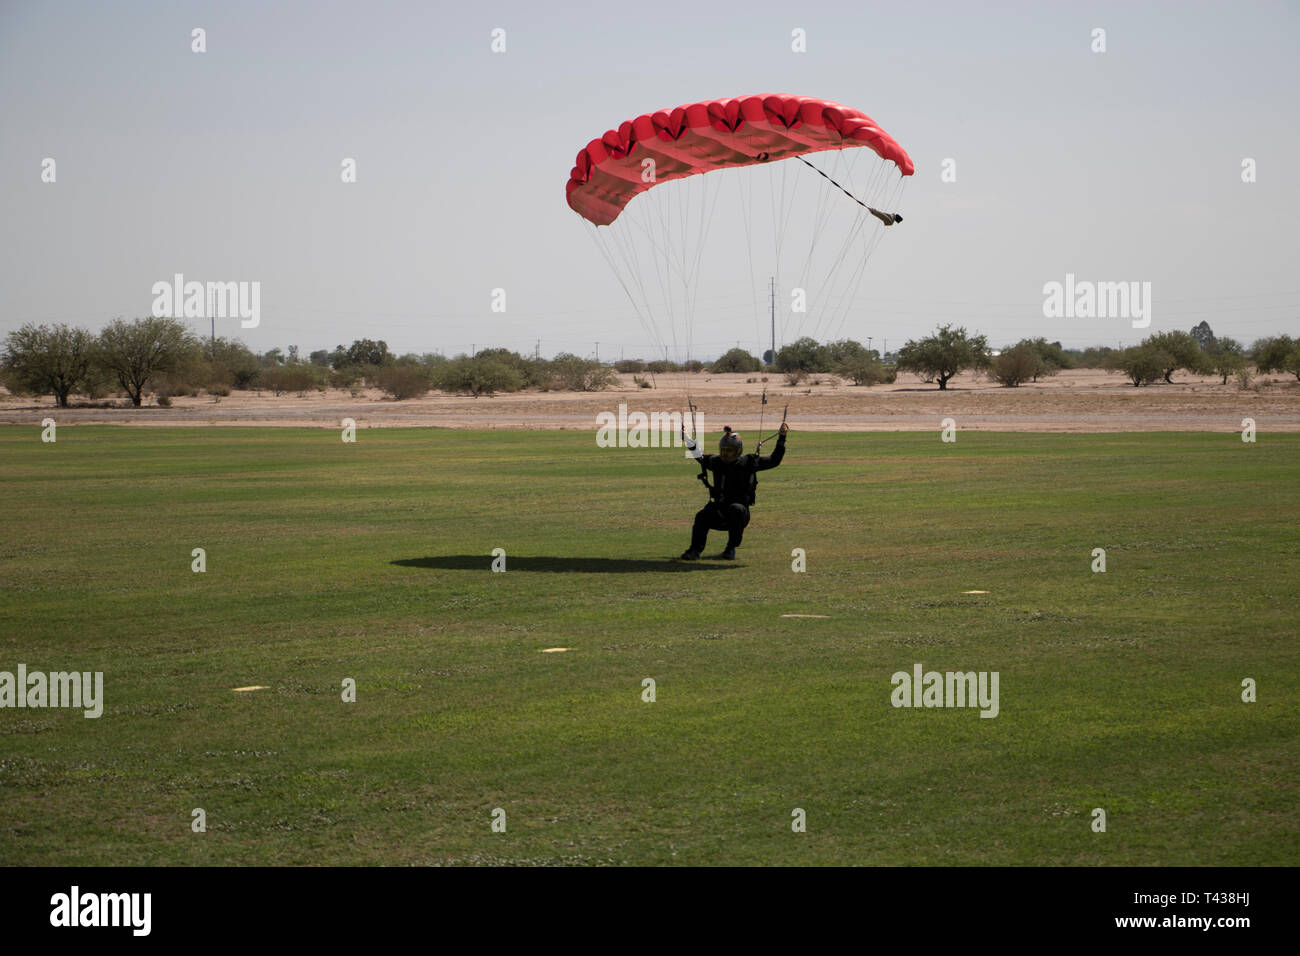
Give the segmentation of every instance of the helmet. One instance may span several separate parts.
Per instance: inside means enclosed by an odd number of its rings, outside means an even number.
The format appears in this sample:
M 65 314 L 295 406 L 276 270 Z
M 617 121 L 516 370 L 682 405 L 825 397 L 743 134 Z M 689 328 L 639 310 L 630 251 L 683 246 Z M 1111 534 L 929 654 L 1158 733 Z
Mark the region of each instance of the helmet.
M 730 426 L 724 426 L 724 433 L 719 443 L 719 453 L 726 461 L 733 461 L 740 457 L 743 450 L 743 442 L 741 436 L 733 431 Z

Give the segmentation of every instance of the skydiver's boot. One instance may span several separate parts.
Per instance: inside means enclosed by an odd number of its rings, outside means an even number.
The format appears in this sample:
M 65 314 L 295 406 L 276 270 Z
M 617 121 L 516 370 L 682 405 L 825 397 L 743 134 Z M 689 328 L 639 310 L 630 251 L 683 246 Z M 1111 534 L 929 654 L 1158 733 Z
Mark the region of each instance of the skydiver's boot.
M 735 560 L 736 555 L 735 548 L 728 546 L 718 557 L 723 560 Z
M 687 550 L 680 556 L 679 560 L 688 561 L 692 561 L 699 560 L 701 554 L 697 551 L 691 550 Z

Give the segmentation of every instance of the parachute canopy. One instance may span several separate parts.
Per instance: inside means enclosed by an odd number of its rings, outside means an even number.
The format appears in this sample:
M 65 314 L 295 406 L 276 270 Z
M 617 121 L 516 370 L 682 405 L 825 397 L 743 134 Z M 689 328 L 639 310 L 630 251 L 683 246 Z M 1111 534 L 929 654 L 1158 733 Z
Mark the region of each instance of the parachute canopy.
M 723 168 L 754 165 L 820 151 L 865 147 L 896 166 L 902 176 L 912 176 L 915 167 L 903 148 L 871 119 L 860 111 L 818 98 L 773 94 L 706 101 L 639 116 L 593 140 L 579 152 L 565 190 L 569 206 L 597 227 L 612 224 L 634 197 L 658 184 Z

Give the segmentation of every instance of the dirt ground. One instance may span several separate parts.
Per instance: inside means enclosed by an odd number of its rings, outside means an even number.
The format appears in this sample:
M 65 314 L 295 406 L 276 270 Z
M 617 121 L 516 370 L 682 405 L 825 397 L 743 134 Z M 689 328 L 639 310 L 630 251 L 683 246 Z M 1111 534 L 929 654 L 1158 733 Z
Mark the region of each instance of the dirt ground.
M 652 390 L 635 386 L 630 375 L 620 376 L 620 386 L 593 393 L 527 391 L 481 398 L 435 393 L 416 399 L 395 402 L 374 389 L 354 397 L 346 390 L 279 395 L 266 391 L 233 392 L 228 396 L 176 397 L 171 408 L 157 406 L 151 398 L 138 410 L 122 399 L 111 400 L 120 407 L 56 409 L 52 398 L 32 399 L 0 393 L 0 423 L 38 425 L 47 415 L 60 424 L 339 426 L 342 419 L 353 418 L 359 428 L 429 426 L 469 429 L 595 429 L 598 412 L 617 412 L 621 402 L 632 412 L 672 412 L 684 407 L 687 388 L 701 413 L 705 431 L 719 431 L 724 423 L 743 431 L 757 429 L 763 385 L 769 390 L 764 429 L 779 422 L 787 402 L 791 428 L 818 431 L 903 431 L 936 429 L 943 418 L 952 417 L 960 429 L 1040 432 L 1240 431 L 1243 418 L 1254 418 L 1258 431 L 1300 432 L 1300 382 L 1293 376 L 1260 376 L 1249 390 L 1213 377 L 1175 375 L 1175 383 L 1135 388 L 1120 375 L 1087 369 L 1070 371 L 1016 388 L 1005 388 L 972 373 L 959 375 L 945 391 L 905 374 L 892 386 L 854 387 L 825 374 L 792 388 L 781 375 L 735 374 L 669 374 L 657 376 Z

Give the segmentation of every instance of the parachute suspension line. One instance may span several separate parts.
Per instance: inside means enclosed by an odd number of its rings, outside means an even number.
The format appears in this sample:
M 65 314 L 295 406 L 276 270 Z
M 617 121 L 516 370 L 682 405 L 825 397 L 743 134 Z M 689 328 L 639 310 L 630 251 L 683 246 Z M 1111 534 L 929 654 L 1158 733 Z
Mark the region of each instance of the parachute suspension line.
M 838 307 L 852 298 L 864 273 L 871 254 L 870 241 L 855 264 L 841 284 L 838 277 L 827 285 L 822 322 L 824 326 L 832 326 L 838 330 L 844 324 L 837 320 Z M 865 177 L 865 187 L 861 194 L 873 203 L 879 202 L 879 187 L 883 173 L 888 163 L 871 155 L 867 156 L 868 168 Z M 868 218 L 865 209 L 858 205 L 852 227 L 848 230 L 841 248 L 841 255 L 847 258 L 864 230 L 874 222 Z M 877 229 L 872 234 L 877 241 L 883 230 Z M 857 178 L 850 175 L 849 182 L 858 182 Z
M 857 208 L 849 228 L 845 230 L 837 252 L 819 285 L 815 305 L 818 317 L 812 335 L 820 341 L 832 325 L 839 326 L 834 321 L 835 309 L 838 302 L 842 300 L 847 289 L 854 288 L 865 268 L 867 256 L 860 257 L 857 265 L 844 280 L 843 290 L 838 289 L 842 275 L 841 266 L 848 257 L 854 242 L 868 220 L 863 210 Z M 856 152 L 850 160 L 848 174 L 845 178 L 853 183 L 857 156 Z M 874 188 L 869 182 L 865 193 L 870 199 L 875 197 Z M 877 172 L 883 165 L 883 161 L 878 161 L 875 168 Z M 836 182 L 832 177 L 826 176 L 826 182 Z M 836 169 L 837 176 L 842 173 Z
M 663 304 L 661 313 L 666 314 L 666 323 L 671 343 L 672 355 L 679 355 L 677 306 L 673 273 L 680 279 L 684 268 L 684 261 L 674 249 L 669 200 L 661 191 L 653 190 L 639 198 L 651 200 L 642 206 L 644 218 L 632 217 L 631 222 L 645 237 L 652 249 L 651 257 Z M 664 360 L 670 360 L 668 345 L 661 332 L 658 337 L 664 348 Z M 629 247 L 635 251 L 637 247 L 630 235 L 627 239 Z
M 745 226 L 746 242 L 750 279 L 750 286 L 755 326 L 755 341 L 761 343 L 765 341 L 759 320 L 759 310 L 753 252 L 753 226 L 751 214 L 752 208 L 753 185 L 752 176 L 743 174 L 737 177 L 737 183 L 743 221 Z M 748 179 L 750 188 L 748 199 L 745 192 L 745 184 Z M 760 362 L 762 353 L 760 346 Z
M 708 234 L 712 225 L 717 203 L 722 191 L 715 182 L 712 202 L 709 201 L 708 176 L 699 176 L 703 193 L 695 259 L 690 271 L 691 281 L 687 319 L 687 359 L 690 359 L 693 348 L 696 308 L 700 286 L 699 279 Z
M 799 177 L 795 177 L 792 188 L 790 184 L 790 164 L 783 161 L 779 196 L 775 180 L 775 172 L 769 168 L 769 187 L 773 234 L 773 256 L 772 271 L 779 283 L 783 273 L 782 264 L 785 243 L 798 202 Z M 794 288 L 807 288 L 806 278 L 810 271 L 810 263 L 815 258 L 817 243 L 816 236 L 824 230 L 832 208 L 827 201 L 831 191 L 823 187 L 818 192 L 818 196 L 811 208 L 814 236 Z M 801 333 L 801 322 L 791 310 L 782 308 L 781 337 L 784 343 Z M 750 237 L 749 250 L 752 261 L 752 239 L 747 220 L 747 237 Z M 751 285 L 756 288 L 756 278 L 751 267 Z M 755 298 L 755 313 L 757 322 L 758 306 Z M 790 331 L 793 323 L 796 332 Z M 759 335 L 761 341 L 765 336 Z
M 883 229 L 873 230 L 866 242 L 854 268 L 847 273 L 837 272 L 841 259 L 848 256 L 849 251 L 870 221 L 865 214 L 871 207 L 858 200 L 859 211 L 851 228 L 846 234 L 839 253 L 819 290 L 815 338 L 820 339 L 826 334 L 832 340 L 837 338 L 846 322 L 865 272 L 865 268 L 883 234 Z M 890 163 L 879 159 L 874 164 L 865 188 L 860 193 L 871 203 L 895 209 L 903 178 L 900 174 L 898 187 L 890 190 L 887 186 Z M 844 191 L 834 177 L 823 175 L 825 179 Z M 857 150 L 850 159 L 851 166 L 856 166 Z M 855 183 L 855 176 L 849 175 L 846 179 Z
M 800 278 L 801 285 L 805 286 L 818 241 L 829 218 L 829 209 L 827 201 L 831 192 L 824 183 L 820 185 L 814 218 L 814 224 L 807 257 Z M 838 162 L 842 151 L 836 157 Z
M 902 217 L 896 214 L 881 212 L 859 199 L 837 182 L 801 156 L 796 156 L 795 158 L 827 179 L 847 196 L 852 199 L 887 226 L 889 226 L 902 221 Z
M 722 190 L 715 182 L 712 203 L 709 199 L 709 185 L 707 176 L 698 176 L 701 181 L 702 200 L 698 207 L 701 211 L 697 240 L 695 259 L 690 272 L 692 279 L 691 285 L 687 292 L 689 297 L 687 316 L 687 362 L 691 360 L 694 344 L 695 318 L 700 284 L 698 280 L 708 235 Z M 690 371 L 683 366 L 683 371 L 689 381 Z M 698 418 L 693 424 L 694 431 L 698 432 Z
M 633 236 L 624 230 L 613 229 L 609 234 L 616 241 L 616 246 L 622 255 L 640 292 L 647 314 L 647 321 L 650 326 L 649 334 L 656 347 L 666 352 L 667 344 L 663 339 L 662 330 L 655 321 L 653 303 L 645 284 L 646 272 L 641 266 L 639 254 Z M 644 228 L 639 222 L 637 216 L 633 214 L 629 221 L 640 228 Z M 660 266 L 659 257 L 654 257 L 656 269 Z M 662 288 L 662 277 L 660 283 Z
M 828 296 L 824 322 L 829 340 L 838 340 L 846 322 L 875 244 L 878 240 L 878 234 L 873 240 L 869 240 L 869 245 L 852 270 L 837 295 Z M 862 217 L 864 225 L 867 220 Z
M 860 210 L 845 234 L 838 253 L 824 279 L 818 286 L 818 336 L 834 321 L 838 303 L 843 300 L 850 289 L 855 289 L 861 277 L 868 252 L 859 261 L 859 267 L 851 270 L 841 285 L 839 267 L 843 259 L 847 257 L 866 221 L 864 214 L 871 206 L 854 198 Z M 864 187 L 860 192 L 871 203 L 880 203 L 880 184 L 889 163 L 871 154 L 868 161 L 876 160 L 870 164 Z M 856 175 L 857 159 L 867 151 L 852 150 L 847 162 L 848 168 L 842 178 L 851 183 L 859 182 Z M 841 173 L 838 163 L 834 176 L 822 174 L 825 182 L 844 192 L 837 178 Z M 843 159 L 844 151 L 840 151 L 839 159 Z
M 809 288 L 808 280 L 812 271 L 814 259 L 818 244 L 834 212 L 828 201 L 833 197 L 833 190 L 827 188 L 824 182 L 819 184 L 818 199 L 813 218 L 813 228 L 808 250 L 799 278 L 799 285 L 806 290 Z M 809 309 L 821 317 L 820 303 L 824 298 L 827 286 L 841 265 L 846 249 L 842 247 L 838 256 L 832 260 L 826 271 L 826 276 L 821 283 L 814 287 L 810 302 L 805 302 L 805 309 Z M 839 167 L 845 164 L 844 151 L 840 149 L 835 156 L 836 173 L 842 175 Z M 800 334 L 805 334 L 801 327 Z
M 778 203 L 775 185 L 775 174 L 771 173 L 769 180 L 771 195 L 771 207 L 773 211 L 774 268 L 779 277 L 783 250 L 786 227 L 789 217 L 787 211 L 786 198 L 789 168 L 789 163 L 781 163 L 781 179 L 780 198 Z M 788 208 L 793 209 L 793 200 Z
M 625 209 L 624 221 L 629 224 L 629 228 L 607 227 L 611 242 L 628 268 L 633 282 L 640 293 L 646 314 L 647 333 L 655 349 L 666 354 L 667 344 L 663 338 L 661 326 L 656 322 L 654 301 L 647 288 L 648 270 L 641 265 L 641 258 L 635 237 L 635 229 L 647 234 L 647 226 L 641 221 L 647 210 L 647 203 Z M 652 256 L 661 290 L 663 281 L 659 271 L 662 256 Z M 648 236 L 648 241 L 655 246 L 653 237 Z
M 867 167 L 873 181 L 878 180 L 886 162 L 867 150 L 835 150 L 831 174 L 821 177 L 816 202 L 804 208 L 811 213 L 811 238 L 798 278 L 798 287 L 805 289 L 804 318 L 797 318 L 792 311 L 790 321 L 797 324 L 797 332 L 787 332 L 787 338 L 811 335 L 821 341 L 823 328 L 843 325 L 834 321 L 839 302 L 860 283 L 866 262 L 860 258 L 854 268 L 846 270 L 844 266 L 856 235 L 868 220 L 863 204 L 854 204 L 855 212 L 848 224 L 847 235 L 844 239 L 820 254 L 832 221 L 846 218 L 843 207 L 835 205 L 839 181 L 858 183 L 859 159 L 864 156 L 875 163 Z M 874 202 L 877 192 L 872 184 L 864 194 Z M 809 330 L 807 312 L 816 317 Z M 821 281 L 810 284 L 815 269 Z
M 788 230 L 791 217 L 796 206 L 796 200 L 801 180 L 797 177 L 794 178 L 788 203 L 785 202 L 784 195 L 784 181 L 785 177 L 783 175 L 783 218 L 781 232 L 782 243 L 784 244 L 784 238 Z
M 781 229 L 781 207 L 777 203 L 776 176 L 773 166 L 768 166 L 769 204 L 772 217 L 772 232 L 774 239 L 774 251 L 776 263 L 779 267 L 782 230 Z M 786 166 L 782 164 L 781 202 L 784 203 L 785 183 L 784 175 L 787 170 Z
M 658 294 L 657 304 L 652 308 L 651 319 L 660 330 L 660 338 L 663 343 L 663 359 L 673 361 L 679 353 L 677 337 L 679 325 L 678 315 L 680 307 L 675 293 L 680 267 L 665 250 L 672 251 L 671 232 L 665 228 L 660 234 L 655 232 L 656 225 L 652 217 L 647 216 L 646 231 L 651 246 L 648 251 L 633 243 L 639 254 L 645 250 L 652 266 L 647 270 L 657 282 Z M 666 208 L 667 204 L 662 196 L 657 196 L 655 201 Z
M 776 275 L 781 276 L 781 265 L 789 224 L 795 208 L 800 182 L 798 177 L 794 178 L 787 202 L 786 185 L 789 178 L 790 163 L 782 163 L 782 194 L 780 206 L 781 220 L 776 240 L 777 244 L 776 257 Z M 790 340 L 789 329 L 793 314 L 787 310 L 782 322 L 782 341 Z
M 880 239 L 880 233 L 876 232 L 867 240 L 861 255 L 857 257 L 857 263 L 846 278 L 842 286 L 830 299 L 825 314 L 824 323 L 829 339 L 838 339 L 856 301 L 856 295 L 866 271 L 866 267 L 874 250 Z M 867 221 L 865 215 L 855 232 L 855 237 L 860 234 Z
M 770 269 L 773 276 L 779 279 L 780 275 L 780 262 L 781 240 L 779 225 L 779 212 L 776 201 L 775 170 L 769 165 L 766 170 L 769 190 L 769 207 L 772 219 L 773 255 Z M 784 327 L 781 331 L 781 341 L 784 342 Z
M 642 197 L 650 200 L 648 204 L 643 204 L 643 218 L 633 219 L 633 223 L 641 230 L 651 247 L 651 258 L 662 301 L 661 313 L 666 313 L 668 337 L 672 340 L 672 354 L 677 354 L 675 304 L 673 293 L 675 286 L 671 274 L 675 268 L 680 275 L 681 264 L 674 246 L 668 210 L 670 197 L 659 191 L 652 190 Z M 670 352 L 665 341 L 664 360 L 671 360 Z M 635 247 L 635 243 L 629 238 L 629 242 Z
M 643 326 L 652 341 L 657 343 L 660 337 L 654 323 L 650 300 L 645 287 L 644 274 L 639 265 L 634 247 L 630 247 L 627 236 L 620 230 L 606 228 L 612 249 L 621 256 L 630 276 L 631 282 L 635 284 L 640 294 L 640 301 L 645 307 L 645 315 Z
M 682 290 L 681 309 L 681 330 L 684 336 L 686 317 L 686 291 L 688 287 L 686 230 L 688 210 L 685 200 L 686 193 L 692 191 L 694 183 L 688 180 L 680 189 L 670 186 L 665 195 L 664 211 L 665 233 L 669 247 L 678 251 L 678 263 L 677 276 Z M 681 345 L 678 339 L 679 323 L 676 315 L 670 315 L 674 353 L 672 361 L 685 361 Z M 670 294 L 675 296 L 678 287 L 675 283 L 670 290 Z M 675 213 L 672 205 L 675 198 Z
M 618 266 L 612 252 L 612 243 L 608 247 L 600 235 L 600 228 L 588 222 L 588 234 L 596 247 L 609 266 L 615 277 L 629 299 L 643 329 L 652 340 L 656 340 L 658 336 L 657 332 L 649 318 L 643 311 L 636 297 Z M 635 270 L 629 270 L 635 281 L 638 274 Z M 642 301 L 646 301 L 643 293 Z
M 623 215 L 628 228 L 610 230 L 619 240 L 619 248 L 645 300 L 649 335 L 661 351 L 660 357 L 683 364 L 694 359 L 694 330 L 700 290 L 699 278 L 711 228 L 721 193 L 716 177 L 696 176 L 649 190 L 626 208 Z M 689 408 L 693 406 L 686 383 L 689 375 L 683 366 L 679 375 Z M 657 285 L 660 299 L 656 304 L 648 294 L 647 282 Z M 643 264 L 643 253 L 652 261 Z M 653 269 L 654 281 L 647 275 Z
M 789 232 L 790 221 L 798 204 L 797 199 L 801 178 L 795 175 L 791 189 L 788 203 L 783 202 L 783 215 L 780 240 L 783 254 L 786 236 Z M 797 333 L 802 329 L 802 320 L 795 320 L 795 314 L 792 310 L 786 309 L 786 316 L 783 321 L 783 338 L 787 341 L 798 337 Z M 786 170 L 788 174 L 790 164 L 785 163 Z M 794 334 L 790 333 L 792 323 L 794 327 Z
M 692 278 L 689 262 L 690 248 L 688 244 L 690 229 L 690 211 L 696 207 L 693 203 L 688 205 L 686 201 L 687 194 L 693 190 L 695 185 L 693 181 L 688 188 L 677 190 L 678 206 L 678 215 L 677 222 L 680 234 L 680 243 L 682 266 L 682 332 L 685 344 L 682 362 L 690 361 L 692 343 L 690 301 Z M 705 194 L 707 199 L 707 182 L 701 175 L 698 179 Z
M 754 244 L 757 237 L 756 176 L 766 176 L 770 201 L 774 260 L 770 271 L 787 285 L 793 279 L 805 292 L 803 315 L 783 307 L 780 333 L 785 343 L 798 336 L 811 335 L 821 341 L 829 330 L 833 339 L 844 328 L 852 311 L 870 259 L 884 232 L 881 228 L 868 228 L 880 218 L 871 215 L 871 209 L 892 209 L 906 177 L 899 176 L 891 181 L 889 173 L 897 167 L 868 150 L 835 150 L 824 171 L 795 156 L 819 174 L 817 195 L 800 204 L 799 175 L 791 182 L 790 164 L 785 162 L 779 176 L 774 169 L 738 175 L 737 189 L 746 246 L 746 265 L 750 275 L 751 309 L 757 340 L 767 346 L 767 301 L 759 302 Z M 688 260 L 672 259 L 692 282 L 699 272 L 706 238 L 721 198 L 719 182 L 702 205 L 707 217 L 698 223 L 697 237 L 682 231 L 690 218 L 684 213 L 675 224 L 681 237 L 677 249 L 662 249 L 660 254 L 671 259 L 674 251 L 687 250 Z M 797 213 L 800 223 L 800 235 L 809 237 L 807 249 L 800 249 L 797 275 L 784 275 L 784 251 Z M 693 331 L 688 346 L 694 355 L 693 325 L 689 324 L 697 309 L 699 289 L 695 284 L 685 302 L 687 327 Z M 835 204 L 840 193 L 854 200 L 851 208 Z M 692 251 L 687 238 L 697 238 L 698 244 Z M 700 176 L 700 187 L 707 185 L 708 176 Z
M 834 310 L 835 319 L 834 326 L 837 331 L 843 327 L 854 304 L 856 295 L 865 274 L 865 269 L 868 261 L 882 240 L 884 233 L 883 229 L 875 229 L 867 241 L 852 282 L 845 287 Z M 904 190 L 907 178 L 900 174 L 892 185 L 881 184 L 882 204 L 887 204 L 887 208 L 896 208 Z M 867 223 L 864 216 L 863 223 Z M 887 176 L 887 165 L 885 171 Z
M 683 338 L 687 337 L 686 332 L 689 321 L 689 304 L 688 300 L 690 279 L 687 263 L 688 254 L 687 231 L 690 206 L 686 202 L 687 195 L 694 191 L 695 183 L 693 178 L 669 185 L 660 207 L 666 245 L 678 252 L 677 278 L 680 282 L 682 296 L 680 312 Z M 673 349 L 672 361 L 680 363 L 687 361 L 690 348 L 688 341 L 684 354 L 678 338 L 678 318 L 670 312 L 669 319 Z M 687 399 L 689 409 L 694 420 L 695 411 L 688 379 L 683 365 L 678 374 L 680 385 Z M 668 295 L 675 296 L 677 285 L 669 278 Z M 672 207 L 675 198 L 675 215 Z M 660 192 L 664 191 L 665 187 L 659 187 Z
M 645 295 L 644 275 L 637 266 L 634 255 L 626 248 L 626 238 L 622 231 L 608 227 L 595 227 L 595 234 L 602 243 L 602 250 L 612 259 L 617 255 L 627 270 L 627 280 L 622 282 L 628 290 L 629 297 L 634 299 L 637 306 L 639 315 L 644 315 L 644 325 L 648 334 L 654 339 L 652 318 L 649 313 L 650 307 L 649 299 Z M 631 290 L 633 284 L 642 295 L 639 300 Z M 623 273 L 615 267 L 616 274 L 623 280 Z M 644 313 L 640 308 L 644 304 Z
M 773 219 L 773 231 L 774 253 L 773 272 L 779 281 L 782 274 L 781 267 L 785 233 L 789 218 L 786 202 L 789 163 L 781 163 L 781 180 L 780 197 L 778 201 L 775 183 L 775 173 L 770 171 L 769 179 L 770 197 Z M 782 343 L 788 341 L 788 329 L 789 319 L 787 311 L 783 309 L 780 330 L 780 339 Z M 793 196 L 792 198 L 789 209 L 793 210 Z

